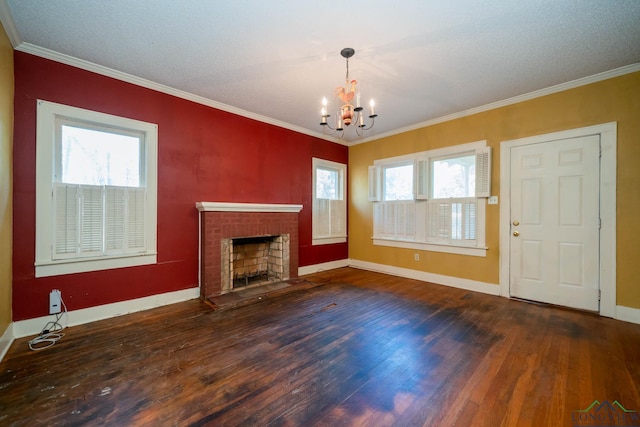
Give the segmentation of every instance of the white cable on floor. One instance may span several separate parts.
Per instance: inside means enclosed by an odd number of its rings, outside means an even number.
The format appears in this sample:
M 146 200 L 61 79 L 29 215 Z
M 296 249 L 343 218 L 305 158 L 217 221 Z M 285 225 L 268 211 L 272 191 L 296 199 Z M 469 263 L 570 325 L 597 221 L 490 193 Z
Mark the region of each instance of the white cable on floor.
M 55 321 L 48 322 L 37 337 L 29 341 L 29 346 L 31 350 L 36 351 L 48 348 L 53 345 L 65 335 L 61 331 L 67 327 L 60 323 L 63 316 L 67 314 L 67 324 L 68 322 L 68 317 L 67 308 L 61 297 L 61 303 L 64 311 L 55 315 L 56 317 Z

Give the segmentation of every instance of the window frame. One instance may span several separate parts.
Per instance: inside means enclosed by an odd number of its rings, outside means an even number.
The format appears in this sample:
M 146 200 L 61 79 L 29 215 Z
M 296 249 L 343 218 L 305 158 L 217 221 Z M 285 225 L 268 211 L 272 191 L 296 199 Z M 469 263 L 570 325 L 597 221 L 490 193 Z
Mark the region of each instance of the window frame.
M 468 143 L 383 159 L 374 160 L 374 165 L 369 167 L 369 201 L 374 202 L 373 223 L 373 241 L 374 245 L 386 246 L 485 257 L 488 249 L 485 245 L 486 221 L 486 206 L 488 194 L 475 192 L 477 222 L 475 231 L 476 235 L 475 245 L 466 245 L 456 240 L 428 239 L 428 206 L 430 201 L 443 200 L 430 198 L 432 193 L 431 178 L 431 161 L 461 156 L 472 152 L 476 153 L 476 170 L 478 166 L 478 156 L 488 150 L 486 140 Z M 383 191 L 384 181 L 384 168 L 410 161 L 414 162 L 414 180 L 413 185 L 414 197 L 413 201 L 402 201 L 414 204 L 413 214 L 416 219 L 413 228 L 415 234 L 411 235 L 404 234 L 394 235 L 381 231 L 390 229 L 388 225 L 381 224 L 377 217 L 385 210 L 386 206 L 397 201 L 384 201 Z M 457 198 L 451 198 L 454 203 Z
M 319 245 L 341 243 L 347 242 L 347 214 L 346 183 L 347 165 L 341 163 L 313 157 L 312 160 L 312 245 Z M 317 169 L 327 170 L 338 173 L 338 188 L 336 189 L 337 199 L 319 199 L 317 196 Z M 319 234 L 319 229 L 318 224 L 320 221 L 319 215 L 322 204 L 319 200 L 333 200 L 328 203 L 329 207 L 328 220 L 331 231 L 327 234 Z M 332 226 L 337 219 L 338 224 L 342 224 L 343 230 L 334 231 Z M 335 218 L 336 214 L 340 217 Z
M 35 277 L 43 277 L 153 264 L 157 263 L 157 172 L 158 126 L 155 124 L 65 105 L 42 100 L 37 100 L 36 156 L 36 210 Z M 141 153 L 140 188 L 145 188 L 146 194 L 144 205 L 144 231 L 145 251 L 133 252 L 106 253 L 95 256 L 55 256 L 54 251 L 56 228 L 54 222 L 56 211 L 54 191 L 61 183 L 61 179 L 57 179 L 60 138 L 59 128 L 69 121 L 79 124 L 86 123 L 88 129 L 112 130 L 122 133 L 132 132 L 142 137 L 143 147 Z

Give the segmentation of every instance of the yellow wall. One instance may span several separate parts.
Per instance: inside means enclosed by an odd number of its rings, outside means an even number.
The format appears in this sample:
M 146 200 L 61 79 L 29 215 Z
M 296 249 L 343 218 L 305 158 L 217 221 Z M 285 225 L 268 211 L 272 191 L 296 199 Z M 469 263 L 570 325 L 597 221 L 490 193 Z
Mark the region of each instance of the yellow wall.
M 499 195 L 500 142 L 525 137 L 612 122 L 618 123 L 617 158 L 617 304 L 640 309 L 640 283 L 636 266 L 640 253 L 636 235 L 640 237 L 640 222 L 636 220 L 640 208 L 640 96 L 640 71 L 619 77 L 423 128 L 349 147 L 349 184 L 351 198 L 349 208 L 349 257 L 353 259 L 489 283 L 499 285 L 499 205 L 487 205 L 486 243 L 489 248 L 486 258 L 420 251 L 420 261 L 413 261 L 414 250 L 376 246 L 372 245 L 372 203 L 367 201 L 367 167 L 378 159 L 481 140 L 486 140 L 492 148 L 492 194 Z
M 12 291 L 12 148 L 14 83 L 13 48 L 1 24 L 0 27 L 0 336 L 5 332 L 11 321 Z

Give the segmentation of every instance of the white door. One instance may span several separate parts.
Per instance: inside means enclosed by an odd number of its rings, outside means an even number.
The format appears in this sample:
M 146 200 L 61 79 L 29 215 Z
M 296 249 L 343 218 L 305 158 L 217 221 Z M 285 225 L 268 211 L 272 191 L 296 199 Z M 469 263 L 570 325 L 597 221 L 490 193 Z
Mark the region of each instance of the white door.
M 587 310 L 599 311 L 599 199 L 600 135 L 593 135 L 513 147 L 510 151 L 510 217 L 511 223 L 509 280 L 510 294 L 516 297 Z

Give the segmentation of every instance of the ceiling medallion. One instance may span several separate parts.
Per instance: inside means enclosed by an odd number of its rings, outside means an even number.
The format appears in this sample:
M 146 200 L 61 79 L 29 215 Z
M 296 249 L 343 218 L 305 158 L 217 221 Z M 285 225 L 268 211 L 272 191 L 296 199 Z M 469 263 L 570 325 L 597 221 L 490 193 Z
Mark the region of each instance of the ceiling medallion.
M 331 127 L 327 120 L 330 116 L 327 112 L 327 100 L 324 96 L 322 100 L 321 123 L 324 133 L 332 135 L 338 133 L 340 137 L 343 135 L 344 129 L 354 123 L 357 135 L 362 136 L 365 131 L 371 129 L 374 125 L 376 115 L 374 109 L 375 104 L 372 98 L 369 104 L 370 109 L 368 118 L 372 120 L 369 125 L 365 124 L 365 115 L 362 107 L 360 103 L 360 94 L 357 80 L 349 80 L 349 60 L 355 53 L 354 48 L 343 48 L 340 53 L 346 60 L 346 78 L 344 87 L 337 87 L 335 90 L 335 96 L 341 100 L 343 104 L 337 113 L 336 117 L 335 128 Z M 355 97 L 355 107 L 353 104 Z

